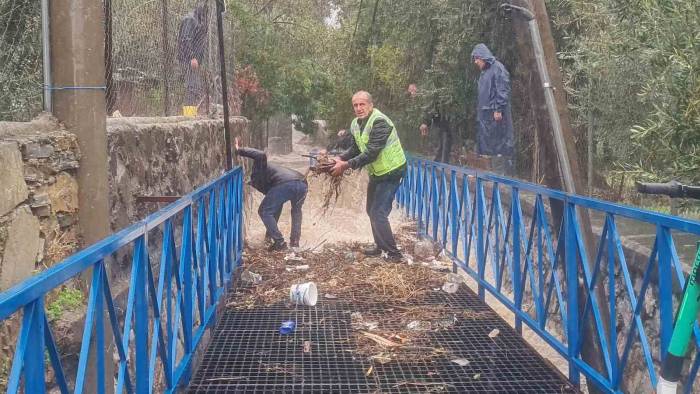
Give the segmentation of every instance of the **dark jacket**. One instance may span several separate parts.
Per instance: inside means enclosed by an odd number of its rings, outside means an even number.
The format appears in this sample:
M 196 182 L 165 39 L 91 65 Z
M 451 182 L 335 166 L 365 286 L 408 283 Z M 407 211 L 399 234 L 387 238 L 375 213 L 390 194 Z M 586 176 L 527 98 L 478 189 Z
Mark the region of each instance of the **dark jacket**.
M 180 23 L 177 40 L 177 58 L 180 63 L 189 63 L 191 59 L 196 58 L 201 63 L 204 58 L 206 43 L 207 27 L 205 23 L 204 11 L 203 7 L 199 6 L 193 11 L 185 16 Z
M 241 148 L 237 150 L 238 155 L 250 158 L 254 160 L 251 176 L 250 185 L 265 195 L 271 188 L 280 184 L 292 181 L 305 181 L 304 175 L 299 172 L 279 165 L 271 164 L 267 163 L 267 156 L 265 152 L 252 148 Z
M 369 136 L 366 152 L 362 153 L 352 137 L 352 147 L 340 155 L 341 159 L 348 162 L 352 169 L 358 169 L 375 161 L 384 147 L 385 147 L 392 130 L 391 126 L 382 118 L 375 120 Z M 398 176 L 399 178 L 403 175 L 406 166 L 405 165 L 389 173 L 376 178 L 380 179 L 390 178 Z M 369 117 L 358 120 L 358 125 L 362 131 Z
M 498 62 L 485 44 L 477 44 L 472 53 L 472 59 L 479 58 L 485 61 L 487 65 L 481 72 L 478 83 L 477 102 L 477 143 L 478 153 L 488 155 L 505 155 L 509 156 L 513 154 L 514 140 L 514 135 L 511 110 L 511 93 L 510 76 L 503 64 Z M 496 122 L 493 117 L 494 112 L 501 112 L 503 117 L 501 121 Z

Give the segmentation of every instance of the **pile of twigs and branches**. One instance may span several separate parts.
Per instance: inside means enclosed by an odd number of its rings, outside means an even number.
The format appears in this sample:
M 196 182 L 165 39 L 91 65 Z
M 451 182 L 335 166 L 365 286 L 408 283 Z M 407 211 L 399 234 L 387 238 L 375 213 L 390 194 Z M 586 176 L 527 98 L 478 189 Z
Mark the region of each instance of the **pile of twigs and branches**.
M 323 185 L 323 190 L 322 194 L 323 198 L 320 215 L 322 216 L 326 214 L 329 210 L 337 201 L 341 194 L 345 176 L 350 174 L 352 170 L 345 171 L 346 173 L 336 177 L 331 175 L 330 171 L 333 167 L 335 163 L 335 160 L 331 159 L 326 151 L 321 151 L 316 157 L 317 164 L 312 167 L 306 177 L 312 177 L 320 179 Z
M 431 346 L 428 333 L 451 328 L 461 318 L 474 319 L 458 307 L 433 303 L 429 305 L 415 304 L 415 300 L 430 296 L 431 292 L 439 291 L 446 279 L 446 273 L 418 262 L 411 265 L 404 263 L 388 263 L 382 259 L 366 257 L 359 252 L 361 245 L 353 242 L 326 246 L 318 250 L 299 254 L 271 253 L 259 250 L 247 249 L 245 257 L 245 269 L 261 276 L 259 283 L 241 287 L 237 295 L 228 306 L 237 309 L 249 309 L 288 302 L 289 289 L 292 284 L 313 281 L 318 286 L 320 302 L 339 302 L 349 308 L 348 313 L 352 312 L 351 323 L 358 354 L 381 363 L 402 359 L 427 359 L 446 356 L 446 350 Z M 410 231 L 399 231 L 397 238 L 406 248 L 415 240 Z

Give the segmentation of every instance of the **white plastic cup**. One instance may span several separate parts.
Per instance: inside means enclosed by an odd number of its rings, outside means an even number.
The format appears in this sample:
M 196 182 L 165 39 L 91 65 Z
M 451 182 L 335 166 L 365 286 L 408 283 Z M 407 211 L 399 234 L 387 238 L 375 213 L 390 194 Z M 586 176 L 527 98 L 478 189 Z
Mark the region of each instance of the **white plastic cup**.
M 318 298 L 318 292 L 316 284 L 313 282 L 308 282 L 301 284 L 295 284 L 291 286 L 290 291 L 290 300 L 293 304 L 298 305 L 315 306 L 317 302 Z
M 659 377 L 657 385 L 657 388 L 656 393 L 659 394 L 676 394 L 677 390 L 678 382 L 673 382 L 665 380 L 663 377 Z

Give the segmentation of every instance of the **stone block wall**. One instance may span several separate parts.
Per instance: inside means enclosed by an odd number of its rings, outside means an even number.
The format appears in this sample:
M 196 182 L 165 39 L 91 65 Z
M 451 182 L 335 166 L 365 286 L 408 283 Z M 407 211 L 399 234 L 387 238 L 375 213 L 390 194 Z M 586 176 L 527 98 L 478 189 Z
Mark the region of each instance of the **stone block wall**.
M 114 118 L 108 120 L 108 135 L 111 223 L 112 230 L 117 231 L 155 211 L 164 204 L 137 202 L 137 196 L 182 196 L 224 173 L 225 167 L 225 146 L 223 127 L 223 119 L 192 119 L 180 117 L 168 117 L 166 118 Z M 232 136 L 241 135 L 249 122 L 243 117 L 232 117 L 231 122 Z
M 50 266 L 76 251 L 80 242 L 77 222 L 78 200 L 78 185 L 75 177 L 79 164 L 80 156 L 76 137 L 61 128 L 54 118 L 43 116 L 32 122 L 24 123 L 0 122 L 0 290 L 5 290 L 30 276 L 38 269 Z

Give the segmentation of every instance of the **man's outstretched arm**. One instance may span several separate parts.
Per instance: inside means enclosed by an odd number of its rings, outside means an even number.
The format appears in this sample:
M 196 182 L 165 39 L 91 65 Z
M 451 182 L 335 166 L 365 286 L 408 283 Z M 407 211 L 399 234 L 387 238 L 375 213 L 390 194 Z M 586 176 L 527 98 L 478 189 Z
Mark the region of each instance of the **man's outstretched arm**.
M 267 157 L 266 153 L 260 150 L 253 148 L 245 148 L 240 145 L 240 141 L 237 136 L 234 141 L 234 146 L 237 154 L 241 156 L 253 159 L 256 163 L 260 163 L 261 165 L 266 166 L 267 162 Z

